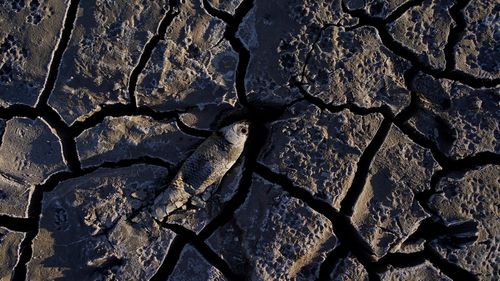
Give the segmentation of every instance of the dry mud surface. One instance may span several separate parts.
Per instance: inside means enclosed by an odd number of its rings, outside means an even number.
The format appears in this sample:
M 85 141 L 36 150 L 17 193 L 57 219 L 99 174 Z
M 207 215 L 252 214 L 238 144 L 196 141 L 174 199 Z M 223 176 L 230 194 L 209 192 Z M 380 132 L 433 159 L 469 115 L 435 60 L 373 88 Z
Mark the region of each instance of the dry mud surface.
M 500 3 L 490 0 L 319 0 L 115 0 L 0 0 L 0 280 L 193 280 L 400 280 L 500 280 Z M 222 178 L 160 222 L 152 217 L 152 203 L 174 178 L 183 163 L 215 130 L 239 120 L 250 121 L 250 133 L 241 157 Z

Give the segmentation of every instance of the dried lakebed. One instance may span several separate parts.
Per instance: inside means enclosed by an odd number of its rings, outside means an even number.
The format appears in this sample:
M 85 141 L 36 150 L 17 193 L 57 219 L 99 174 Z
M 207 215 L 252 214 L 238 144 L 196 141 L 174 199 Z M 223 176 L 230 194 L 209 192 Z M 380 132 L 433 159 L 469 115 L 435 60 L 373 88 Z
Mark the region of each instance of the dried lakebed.
M 314 1 L 310 0 L 212 0 L 158 1 L 0 0 L 0 280 L 395 280 L 499 280 L 500 234 L 500 102 L 499 5 L 495 1 L 441 0 Z M 195 169 L 211 168 L 192 160 L 215 131 L 243 120 L 250 124 L 244 147 L 202 192 L 183 201 L 161 222 L 151 213 L 154 204 L 187 163 L 196 162 Z

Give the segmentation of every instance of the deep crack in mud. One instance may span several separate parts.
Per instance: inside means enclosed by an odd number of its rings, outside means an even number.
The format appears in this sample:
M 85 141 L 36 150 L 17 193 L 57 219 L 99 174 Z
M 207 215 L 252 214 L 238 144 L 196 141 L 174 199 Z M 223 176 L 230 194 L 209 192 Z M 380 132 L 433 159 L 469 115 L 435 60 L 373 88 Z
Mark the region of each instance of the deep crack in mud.
M 238 0 L 226 1 L 64 1 L 47 0 L 41 1 L 0 1 L 0 20 L 11 23 L 0 31 L 0 237 L 0 280 L 410 280 L 498 280 L 497 259 L 498 222 L 495 206 L 500 195 L 499 94 L 498 44 L 493 26 L 498 26 L 498 5 L 489 1 L 450 1 L 428 0 L 358 2 L 350 0 L 324 1 L 295 0 L 291 1 Z M 169 221 L 159 222 L 151 217 L 150 207 L 195 149 L 219 128 L 239 120 L 250 121 L 250 134 L 241 156 L 218 183 L 168 216 Z

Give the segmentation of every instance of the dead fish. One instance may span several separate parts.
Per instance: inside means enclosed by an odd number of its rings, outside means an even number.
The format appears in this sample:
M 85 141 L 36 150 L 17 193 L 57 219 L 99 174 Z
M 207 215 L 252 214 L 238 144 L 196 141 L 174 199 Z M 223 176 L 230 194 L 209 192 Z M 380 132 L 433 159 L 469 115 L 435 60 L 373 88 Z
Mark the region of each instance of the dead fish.
M 225 174 L 235 163 L 240 156 L 242 152 L 249 133 L 249 123 L 246 121 L 239 121 L 224 127 L 215 132 L 210 136 L 187 158 L 170 184 L 161 194 L 156 197 L 152 209 L 153 217 L 159 221 L 161 221 L 174 211 L 182 207 L 194 196 L 199 196 L 211 185 L 220 181 Z

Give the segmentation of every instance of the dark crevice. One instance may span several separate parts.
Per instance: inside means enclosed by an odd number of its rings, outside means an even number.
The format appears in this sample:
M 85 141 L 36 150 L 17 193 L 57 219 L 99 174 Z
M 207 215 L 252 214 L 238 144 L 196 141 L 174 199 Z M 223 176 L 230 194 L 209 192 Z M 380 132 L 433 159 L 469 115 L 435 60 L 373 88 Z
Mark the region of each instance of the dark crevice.
M 422 5 L 423 1 L 425 0 L 410 0 L 397 8 L 381 22 L 385 23 L 383 24 L 388 24 L 393 22 L 400 18 L 400 17 L 411 9 L 411 8 Z
M 87 175 L 100 168 L 113 168 L 128 167 L 137 164 L 150 164 L 170 168 L 173 166 L 160 159 L 148 157 L 139 157 L 141 158 L 127 159 L 115 162 L 107 162 L 98 166 L 81 169 L 77 171 L 63 171 L 51 175 L 41 184 L 34 187 L 34 190 L 31 196 L 28 208 L 28 219 L 30 223 L 38 226 L 41 214 L 43 197 L 45 192 L 51 192 L 60 183 L 67 180 Z M 34 230 L 30 230 L 29 229 L 20 245 L 18 261 L 13 271 L 12 281 L 17 281 L 26 280 L 27 267 L 27 263 L 31 260 L 33 252 L 32 245 L 34 239 L 38 233 L 39 229 L 37 226 Z M 20 228 L 21 226 L 15 226 Z
M 385 271 L 389 265 L 396 267 L 414 266 L 428 260 L 445 274 L 454 280 L 477 280 L 477 276 L 444 259 L 427 242 L 423 251 L 408 254 L 390 253 L 375 262 L 369 246 L 353 225 L 349 217 L 366 181 L 371 162 L 389 132 L 392 122 L 416 143 L 430 150 L 437 161 L 444 169 L 436 173 L 430 184 L 435 187 L 440 177 L 452 171 L 461 171 L 489 164 L 500 165 L 500 155 L 490 152 L 483 152 L 461 159 L 452 159 L 441 152 L 436 144 L 405 122 L 414 114 L 419 101 L 418 96 L 411 90 L 410 82 L 419 70 L 437 79 L 444 78 L 457 81 L 475 88 L 497 86 L 500 80 L 479 78 L 455 69 L 454 49 L 462 37 L 466 26 L 462 11 L 470 1 L 460 1 L 449 10 L 452 17 L 458 24 L 451 29 L 445 51 L 446 67 L 444 71 L 434 69 L 422 62 L 418 55 L 392 38 L 386 28 L 387 24 L 396 20 L 410 8 L 421 4 L 424 0 L 411 0 L 398 8 L 384 20 L 367 15 L 364 10 L 348 11 L 342 2 L 343 9 L 353 16 L 359 18 L 360 26 L 372 26 L 377 29 L 383 44 L 397 55 L 411 62 L 413 66 L 405 75 L 406 84 L 412 95 L 411 104 L 395 117 L 388 106 L 365 108 L 352 104 L 335 105 L 328 104 L 304 90 L 300 82 L 292 81 L 291 85 L 296 86 L 308 102 L 331 112 L 339 112 L 346 109 L 356 114 L 363 115 L 377 113 L 384 115 L 384 120 L 371 142 L 361 156 L 352 185 L 343 201 L 339 212 L 327 203 L 316 198 L 306 190 L 295 186 L 286 176 L 278 174 L 256 161 L 258 155 L 265 143 L 267 136 L 260 111 L 248 111 L 250 119 L 258 120 L 254 126 L 258 132 L 249 138 L 245 154 L 244 172 L 236 195 L 225 205 L 220 213 L 198 235 L 177 225 L 163 225 L 177 233 L 162 264 L 151 280 L 166 280 L 172 273 L 185 245 L 192 244 L 203 257 L 222 272 L 229 280 L 239 280 L 228 264 L 204 243 L 214 232 L 233 218 L 233 214 L 246 199 L 251 185 L 254 172 L 267 180 L 279 185 L 292 196 L 304 201 L 309 207 L 329 218 L 341 245 L 330 252 L 320 268 L 320 280 L 326 280 L 328 275 L 340 259 L 352 252 L 369 272 L 370 280 L 380 280 L 378 273 Z M 138 77 L 145 67 L 159 41 L 163 39 L 169 25 L 177 14 L 177 1 L 170 0 L 170 9 L 161 21 L 156 34 L 147 42 L 136 66 L 130 74 L 128 89 L 130 96 L 130 104 L 117 104 L 106 106 L 83 121 L 78 121 L 68 127 L 57 113 L 46 104 L 54 87 L 64 52 L 68 45 L 77 15 L 79 1 L 70 1 L 59 41 L 53 55 L 46 81 L 35 108 L 23 105 L 15 105 L 0 109 L 0 118 L 9 119 L 16 117 L 42 118 L 56 131 L 61 143 L 64 160 L 70 170 L 51 175 L 42 185 L 36 187 L 31 197 L 28 209 L 28 218 L 17 218 L 0 215 L 0 225 L 14 231 L 27 232 L 20 245 L 18 262 L 14 270 L 12 280 L 26 280 L 26 265 L 32 257 L 32 243 L 37 234 L 42 205 L 43 193 L 52 190 L 62 181 L 88 174 L 101 167 L 116 168 L 142 163 L 157 165 L 171 169 L 173 165 L 157 158 L 145 157 L 105 163 L 97 167 L 81 168 L 77 153 L 75 139 L 83 130 L 96 126 L 108 116 L 146 115 L 156 120 L 177 118 L 177 123 L 182 132 L 205 138 L 212 132 L 191 128 L 179 120 L 177 112 L 157 112 L 147 107 L 138 107 L 135 95 Z M 250 52 L 236 35 L 243 19 L 253 7 L 253 0 L 244 0 L 237 8 L 234 15 L 213 8 L 207 0 L 202 3 L 209 14 L 222 20 L 227 24 L 224 37 L 239 55 L 239 59 L 236 71 L 235 86 L 239 102 L 243 106 L 251 109 L 246 96 L 245 78 L 250 58 Z M 447 227 L 433 217 L 423 221 L 417 230 L 406 240 L 410 242 L 418 239 L 433 240 L 462 230 L 469 231 L 472 226 L 467 222 L 463 225 Z M 426 203 L 436 189 L 432 188 L 415 196 L 425 210 L 429 209 Z
M 401 123 L 405 122 L 413 116 L 416 112 L 420 103 L 420 99 L 415 90 L 412 84 L 414 79 L 418 73 L 418 70 L 413 66 L 407 70 L 404 75 L 404 79 L 406 88 L 410 91 L 410 104 L 398 113 L 394 118 L 394 123 Z
M 181 253 L 188 241 L 185 236 L 176 236 L 170 245 L 168 252 L 165 257 L 160 266 L 156 272 L 149 281 L 167 281 L 174 270 L 179 260 Z
M 176 120 L 178 128 L 184 133 L 191 136 L 203 138 L 206 138 L 213 134 L 213 132 L 208 130 L 203 130 L 195 128 L 189 126 L 183 122 L 182 122 L 181 118 L 177 117 Z
M 330 280 L 330 275 L 335 267 L 341 260 L 342 259 L 347 258 L 347 257 L 349 253 L 348 249 L 342 245 L 339 245 L 331 251 L 330 251 L 325 259 L 320 266 L 319 275 L 316 281 L 325 281 Z
M 240 38 L 237 37 L 236 34 L 244 18 L 254 6 L 253 0 L 243 0 L 236 9 L 234 15 L 232 15 L 224 11 L 217 10 L 210 4 L 208 0 L 203 0 L 203 5 L 205 9 L 210 15 L 223 21 L 226 23 L 226 29 L 224 33 L 224 37 L 230 44 L 233 49 L 238 53 L 239 57 L 235 77 L 235 87 L 239 103 L 245 107 L 249 105 L 248 99 L 247 99 L 245 83 L 246 74 L 250 59 L 250 52 L 243 43 Z
M 142 157 L 128 159 L 124 159 L 114 162 L 105 162 L 97 166 L 86 168 L 84 169 L 83 173 L 86 174 L 101 168 L 112 168 L 114 169 L 119 168 L 123 168 L 128 167 L 139 164 L 144 164 L 158 166 L 166 168 L 170 170 L 174 168 L 175 165 L 164 160 L 159 158 L 147 156 L 140 156 Z
M 61 63 L 63 55 L 69 43 L 76 19 L 79 4 L 80 0 L 71 0 L 67 9 L 67 11 L 64 19 L 64 23 L 59 40 L 51 60 L 47 77 L 43 88 L 38 98 L 36 105 L 37 108 L 44 105 L 47 105 L 48 100 L 53 89 L 58 75 L 59 67 Z
M 422 221 L 416 231 L 409 236 L 405 241 L 404 244 L 408 244 L 415 243 L 422 240 L 429 241 L 438 239 L 449 246 L 454 248 L 458 248 L 468 243 L 476 241 L 477 239 L 478 223 L 471 220 L 462 222 L 448 226 L 445 225 L 437 219 L 431 217 Z
M 332 113 L 336 113 L 340 112 L 344 110 L 348 110 L 355 114 L 360 115 L 367 115 L 372 114 L 379 113 L 390 119 L 394 118 L 392 111 L 389 106 L 385 105 L 378 107 L 369 107 L 371 108 L 362 107 L 353 103 L 348 103 L 337 105 L 324 103 L 321 99 L 317 97 L 312 95 L 305 90 L 303 86 L 304 84 L 300 82 L 295 78 L 292 78 L 289 83 L 291 87 L 297 88 L 303 97 L 304 100 L 316 106 L 322 110 L 327 110 Z
M 308 191 L 294 186 L 292 182 L 285 176 L 272 172 L 269 168 L 257 163 L 255 172 L 267 180 L 279 185 L 293 197 L 297 198 L 303 201 L 311 208 L 327 217 L 332 223 L 335 232 L 340 242 L 340 247 L 345 247 L 358 259 L 368 272 L 370 280 L 380 280 L 379 273 L 383 273 L 387 270 L 389 265 L 393 267 L 409 267 L 421 264 L 426 260 L 430 262 L 442 272 L 453 280 L 478 280 L 475 275 L 444 259 L 427 245 L 423 251 L 412 253 L 390 253 L 376 261 L 369 246 L 352 224 L 348 217 L 338 212 L 332 207 L 326 203 L 313 197 Z M 456 233 L 461 234 L 474 228 L 471 222 L 466 222 L 458 226 L 451 226 L 446 228 L 446 233 Z M 328 263 L 322 266 L 324 273 L 333 271 L 334 265 L 332 261 L 336 255 L 334 250 Z M 429 238 L 441 234 L 442 229 L 437 229 L 428 234 Z M 424 228 L 427 223 L 429 226 L 437 226 L 429 222 L 424 222 Z
M 304 83 L 300 82 L 298 78 L 296 77 L 292 77 L 289 82 L 289 85 L 296 88 L 304 98 L 306 101 L 316 106 L 322 110 L 327 110 L 333 113 L 339 112 L 343 110 L 348 108 L 348 104 L 338 105 L 328 104 L 324 103 L 321 99 L 317 97 L 312 95 L 303 87 Z
M 222 208 L 218 215 L 200 231 L 199 237 L 204 240 L 209 238 L 218 228 L 224 225 L 232 219 L 235 212 L 243 203 L 246 199 L 252 183 L 252 178 L 257 158 L 266 141 L 268 133 L 263 123 L 253 122 L 250 128 L 250 134 L 246 144 L 246 147 L 243 153 L 244 157 L 244 167 L 236 194 Z
M 447 170 L 463 170 L 485 165 L 489 164 L 496 165 L 500 164 L 500 155 L 489 151 L 481 152 L 474 155 L 458 159 L 450 158 L 440 151 L 436 143 L 426 137 L 408 124 L 403 122 L 395 122 L 396 126 L 415 143 L 431 151 L 433 156 L 440 166 Z
M 45 105 L 40 107 L 40 110 L 42 114 L 40 117 L 46 121 L 52 129 L 54 129 L 60 141 L 62 154 L 64 161 L 70 170 L 76 172 L 81 169 L 81 164 L 78 156 L 75 139 L 68 127 L 56 112 L 50 107 Z
M 221 20 L 228 24 L 234 25 L 235 21 L 234 16 L 229 13 L 225 11 L 214 8 L 208 0 L 204 0 L 202 1 L 204 9 L 206 10 L 208 14 Z
M 382 122 L 377 132 L 370 143 L 365 149 L 360 158 L 357 164 L 357 167 L 353 181 L 344 198 L 341 203 L 340 213 L 350 217 L 353 213 L 355 204 L 362 192 L 368 177 L 370 166 L 376 154 L 379 150 L 388 134 L 393 123 L 389 119 L 385 118 Z
M 444 274 L 449 277 L 453 280 L 461 280 L 474 281 L 479 280 L 476 275 L 447 260 L 442 257 L 433 249 L 427 244 L 425 246 L 425 251 L 427 259 Z
M 35 109 L 31 107 L 26 105 L 16 104 L 17 105 L 12 105 L 8 107 L 0 107 L 0 118 L 7 120 L 14 119 L 12 118 L 19 117 L 25 117 L 31 119 L 35 119 L 39 116 L 39 112 L 35 110 Z
M 310 192 L 304 189 L 294 186 L 292 181 L 285 176 L 274 172 L 267 167 L 257 162 L 255 169 L 256 173 L 265 179 L 280 186 L 291 196 L 303 201 L 312 209 L 328 218 L 332 224 L 335 233 L 341 245 L 343 245 L 351 252 L 352 252 L 367 270 L 371 270 L 372 263 L 375 261 L 373 253 L 369 245 L 361 236 L 350 220 L 350 218 L 340 213 L 327 203 L 314 197 Z
M 291 86 L 296 87 L 303 96 L 305 100 L 317 106 L 323 110 L 325 109 L 333 113 L 347 109 L 356 114 L 363 115 L 374 113 L 379 113 L 383 115 L 385 119 L 393 123 L 407 136 L 415 143 L 425 148 L 430 150 L 433 156 L 440 166 L 445 169 L 458 170 L 462 170 L 488 164 L 500 164 L 500 155 L 489 151 L 481 152 L 474 155 L 458 159 L 447 156 L 441 151 L 436 143 L 422 134 L 409 124 L 407 122 L 417 109 L 420 100 L 415 92 L 411 90 L 411 101 L 409 106 L 404 109 L 395 117 L 388 106 L 383 106 L 371 108 L 365 108 L 352 104 L 334 105 L 325 103 L 320 99 L 310 94 L 303 88 L 301 83 L 295 80 L 289 82 Z M 411 68 L 405 75 L 406 83 L 410 83 L 411 79 L 415 74 L 415 68 Z
M 471 221 L 464 221 L 451 225 L 446 225 L 446 223 L 441 217 L 429 204 L 431 197 L 442 192 L 438 190 L 438 184 L 442 178 L 452 173 L 464 173 L 468 170 L 489 164 L 491 163 L 480 163 L 478 159 L 469 164 L 476 166 L 464 167 L 450 167 L 434 172 L 431 178 L 430 189 L 415 194 L 415 198 L 419 204 L 427 213 L 431 214 L 431 216 L 423 220 L 418 227 L 402 244 L 408 244 L 417 243 L 422 240 L 429 241 L 439 239 L 448 246 L 455 247 L 461 247 L 465 244 L 473 242 L 477 240 L 477 233 L 478 227 L 477 222 Z
M 411 253 L 389 253 L 374 263 L 370 265 L 371 271 L 370 276 L 370 280 L 380 280 L 379 274 L 388 271 L 389 267 L 398 268 L 406 268 L 420 265 L 427 261 L 452 280 L 478 280 L 477 276 L 469 271 L 465 270 L 443 258 L 433 249 L 426 243 L 423 250 Z
M 26 280 L 27 268 L 27 264 L 31 259 L 33 251 L 32 247 L 32 243 L 39 231 L 38 227 L 31 231 L 27 232 L 24 238 L 21 242 L 19 248 L 18 256 L 18 260 L 13 270 L 11 281 L 22 281 Z M 28 217 L 34 220 L 37 226 L 40 218 L 43 197 L 43 193 L 41 189 L 35 188 L 31 196 L 30 201 L 28 208 Z
M 452 71 L 456 69 L 456 65 L 455 48 L 465 33 L 466 25 L 465 17 L 463 14 L 463 10 L 470 2 L 470 0 L 454 0 L 457 2 L 449 9 L 449 13 L 453 20 L 455 21 L 456 25 L 451 27 L 449 33 L 448 37 L 447 42 L 444 48 L 444 52 L 446 61 L 446 71 Z
M 160 22 L 156 34 L 152 36 L 145 46 L 137 64 L 132 71 L 129 78 L 128 91 L 129 93 L 130 103 L 132 107 L 137 107 L 137 99 L 135 94 L 137 83 L 138 78 L 141 73 L 144 69 L 147 63 L 151 57 L 153 51 L 160 41 L 160 40 L 164 40 L 167 30 L 168 26 L 172 23 L 173 19 L 177 16 L 179 12 L 177 8 L 178 4 L 176 0 L 170 0 L 168 6 L 170 7 Z
M 23 232 L 27 232 L 34 231 L 38 228 L 37 222 L 36 220 L 32 218 L 28 218 L 14 217 L 8 215 L 4 215 L 0 214 L 0 227 L 3 227 L 8 229 L 12 231 Z
M 101 123 L 107 117 L 114 117 L 137 116 L 146 116 L 151 118 L 157 121 L 176 118 L 178 113 L 182 112 L 181 110 L 177 111 L 170 111 L 162 112 L 156 111 L 148 107 L 133 107 L 129 104 L 110 104 L 108 105 L 102 105 L 100 110 L 95 112 L 84 120 L 74 122 L 69 128 L 70 133 L 73 137 L 77 137 L 79 135 L 85 130 L 93 127 Z
M 31 244 L 33 240 L 38 233 L 38 229 L 36 230 L 27 232 L 23 240 L 20 244 L 19 249 L 19 254 L 17 263 L 14 269 L 12 274 L 11 281 L 25 281 L 27 272 L 27 264 L 31 258 L 32 254 L 32 249 Z
M 500 79 L 492 79 L 476 77 L 467 73 L 455 69 L 451 70 L 448 69 L 444 70 L 435 69 L 423 62 L 421 57 L 409 48 L 403 45 L 394 39 L 386 28 L 387 22 L 380 18 L 370 16 L 363 10 L 349 10 L 346 6 L 344 1 L 342 1 L 342 11 L 359 20 L 357 27 L 368 26 L 374 27 L 378 32 L 378 34 L 384 46 L 398 56 L 411 62 L 411 64 L 424 73 L 432 76 L 436 79 L 441 79 L 443 78 L 460 82 L 473 88 L 494 87 L 500 84 Z
M 418 252 L 410 253 L 388 253 L 376 263 L 376 267 L 378 272 L 384 272 L 388 270 L 389 265 L 396 268 L 400 268 L 411 267 L 419 265 L 425 262 L 426 258 L 426 254 L 423 250 Z
M 162 227 L 166 228 L 174 232 L 179 236 L 183 237 L 190 244 L 204 257 L 206 261 L 216 268 L 229 280 L 241 280 L 241 278 L 234 273 L 231 269 L 227 262 L 220 257 L 198 236 L 193 232 L 181 226 L 176 224 L 172 224 L 162 223 Z

